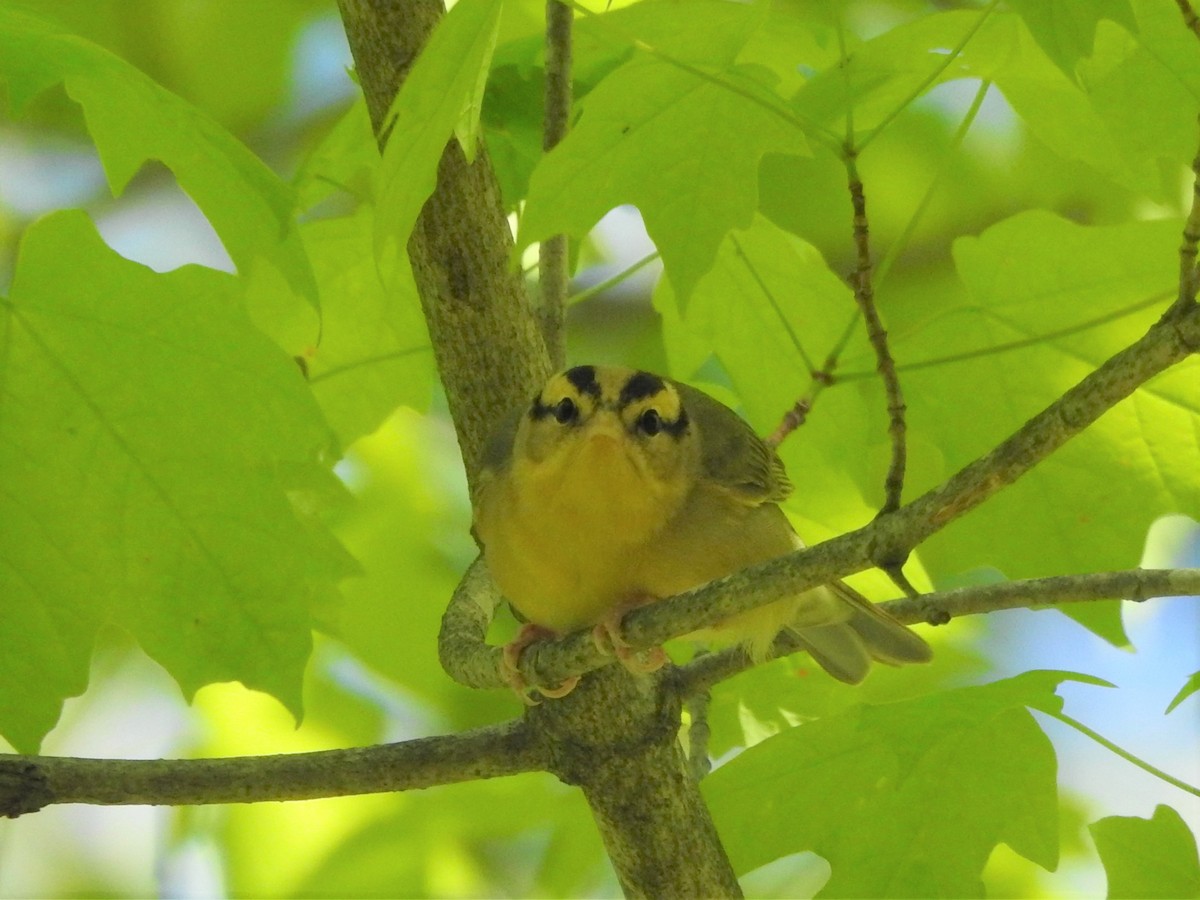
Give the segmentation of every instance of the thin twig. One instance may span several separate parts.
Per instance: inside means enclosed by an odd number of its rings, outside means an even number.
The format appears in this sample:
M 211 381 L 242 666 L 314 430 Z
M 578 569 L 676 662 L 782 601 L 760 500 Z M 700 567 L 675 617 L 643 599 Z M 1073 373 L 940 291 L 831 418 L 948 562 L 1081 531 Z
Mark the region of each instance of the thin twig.
M 1193 176 L 1192 203 L 1184 226 L 1180 251 L 1180 267 L 1178 296 L 1168 315 L 1195 304 L 1200 280 L 1197 270 L 1197 249 L 1200 242 L 1200 149 L 1192 163 Z M 1195 20 L 1194 11 L 1191 18 Z M 1183 4 L 1187 0 L 1179 0 Z
M 625 638 L 638 648 L 653 646 L 671 637 L 710 626 L 733 615 L 773 602 L 887 561 L 902 558 L 924 540 L 1014 482 L 1154 376 L 1200 350 L 1200 308 L 1193 308 L 1186 315 L 1155 323 L 1143 337 L 1112 357 L 994 448 L 889 517 L 877 518 L 869 525 L 814 546 L 746 569 L 706 586 L 632 611 L 623 622 Z
M 915 599 L 921 596 L 920 592 L 915 588 L 904 573 L 901 565 L 894 565 L 883 568 L 885 572 L 896 586 L 910 599 Z
M 1161 596 L 1200 595 L 1200 569 L 1153 570 L 1135 569 L 1113 572 L 1022 580 L 990 585 L 966 587 L 881 603 L 880 607 L 904 624 L 923 623 L 941 625 L 961 616 L 990 613 L 1006 609 L 1040 607 L 1123 598 L 1136 603 Z M 751 667 L 754 663 L 740 648 L 735 647 L 700 657 L 681 667 L 674 675 L 685 696 L 702 691 Z M 802 648 L 787 638 L 785 632 L 773 648 L 773 656 L 788 655 Z
M 871 260 L 869 230 L 864 189 L 856 166 L 856 150 L 847 145 L 844 156 L 853 210 L 853 231 L 857 257 L 857 267 L 854 279 L 854 296 L 863 318 L 869 340 L 875 352 L 878 371 L 883 382 L 887 399 L 888 431 L 892 446 L 891 460 L 885 480 L 885 500 L 879 514 L 886 515 L 898 509 L 901 503 L 906 466 L 906 438 L 905 403 L 884 328 L 875 305 L 871 276 Z
M 1200 19 L 1197 15 L 1189 0 L 1176 0 L 1183 17 L 1185 25 L 1200 39 Z
M 808 392 L 799 398 L 785 414 L 779 424 L 765 442 L 775 449 L 794 431 L 805 423 L 818 397 L 825 389 L 834 383 L 834 373 L 838 360 L 832 352 L 821 369 L 809 372 L 811 380 Z
M 731 234 L 730 239 L 736 254 L 777 316 L 781 326 L 787 334 L 802 362 L 809 370 L 811 381 L 808 393 L 798 399 L 784 416 L 775 430 L 766 440 L 771 447 L 778 447 L 788 435 L 805 422 L 818 393 L 833 382 L 833 372 L 837 364 L 837 357 L 832 352 L 820 370 L 816 367 L 784 312 L 778 299 L 736 236 Z
M 546 0 L 544 125 L 543 130 L 543 150 L 548 153 L 565 137 L 568 131 L 572 99 L 572 34 L 573 10 L 558 0 Z M 569 237 L 565 234 L 556 234 L 543 241 L 539 249 L 539 280 L 542 307 L 541 313 L 543 335 L 554 369 L 562 368 L 565 360 L 565 307 L 569 284 Z

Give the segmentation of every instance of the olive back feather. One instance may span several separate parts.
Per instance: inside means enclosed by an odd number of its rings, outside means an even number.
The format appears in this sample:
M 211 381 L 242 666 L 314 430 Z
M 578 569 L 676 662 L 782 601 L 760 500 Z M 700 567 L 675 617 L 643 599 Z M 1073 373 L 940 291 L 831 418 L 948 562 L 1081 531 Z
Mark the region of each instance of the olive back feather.
M 673 382 L 700 435 L 703 471 L 706 478 L 749 505 L 782 501 L 792 493 L 792 486 L 782 462 L 774 450 L 754 432 L 753 428 L 730 408 L 697 389 L 681 383 Z

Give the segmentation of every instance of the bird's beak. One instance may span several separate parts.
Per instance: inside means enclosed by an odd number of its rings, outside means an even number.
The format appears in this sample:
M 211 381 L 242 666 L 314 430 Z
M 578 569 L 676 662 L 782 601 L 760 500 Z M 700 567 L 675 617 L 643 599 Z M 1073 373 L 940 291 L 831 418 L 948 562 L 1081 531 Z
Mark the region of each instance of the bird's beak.
M 612 452 L 619 448 L 625 439 L 624 429 L 620 420 L 616 415 L 609 413 L 603 413 L 596 416 L 592 423 L 587 436 L 588 444 L 595 450 L 603 452 Z

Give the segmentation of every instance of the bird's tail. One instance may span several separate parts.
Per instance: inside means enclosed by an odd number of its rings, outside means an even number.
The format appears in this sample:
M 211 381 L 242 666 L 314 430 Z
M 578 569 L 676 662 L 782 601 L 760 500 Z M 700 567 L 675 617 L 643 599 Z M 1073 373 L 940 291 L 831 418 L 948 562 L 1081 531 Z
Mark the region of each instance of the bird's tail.
M 810 592 L 797 603 L 797 616 L 786 629 L 830 675 L 846 683 L 857 684 L 865 678 L 873 661 L 896 666 L 931 661 L 932 649 L 924 639 L 848 586 L 838 581 L 816 591 L 825 592 L 824 603 L 813 604 Z M 829 616 L 830 600 L 836 601 L 836 615 Z M 822 610 L 824 615 L 812 615 L 814 610 Z

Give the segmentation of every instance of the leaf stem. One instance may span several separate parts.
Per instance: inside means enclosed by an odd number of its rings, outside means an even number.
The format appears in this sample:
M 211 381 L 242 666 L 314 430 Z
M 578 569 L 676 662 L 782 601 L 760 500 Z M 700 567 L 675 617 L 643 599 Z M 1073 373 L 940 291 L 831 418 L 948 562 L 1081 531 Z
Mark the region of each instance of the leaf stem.
M 967 44 L 975 35 L 998 5 L 999 0 L 991 0 L 957 44 L 918 86 L 893 110 L 877 125 L 866 134 L 856 147 L 859 153 L 868 146 L 910 105 L 921 96 L 940 78 L 943 73 L 961 54 Z
M 365 358 L 339 366 L 331 368 L 312 376 L 308 380 L 310 384 L 316 384 L 325 380 L 343 375 L 356 369 L 375 364 L 390 362 L 410 356 L 417 353 L 431 351 L 433 346 L 426 344 Z
M 643 268 L 660 258 L 660 252 L 654 251 L 606 280 L 580 291 L 569 298 L 569 303 L 574 306 L 596 295 L 601 294 L 624 281 Z
M 743 246 L 734 232 L 730 232 L 729 239 L 738 257 L 778 317 L 779 321 L 806 367 L 810 372 L 814 370 L 814 366 L 799 337 L 787 319 L 777 298 L 761 276 L 757 268 L 747 254 Z
M 1063 713 L 1037 707 L 1039 711 L 1073 728 L 1131 764 L 1175 787 L 1200 798 L 1200 789 L 1172 776 L 1125 750 L 1077 720 Z
M 639 38 L 623 31 L 605 20 L 605 16 L 590 9 L 575 0 L 567 0 L 573 9 L 591 18 L 601 30 L 671 66 L 679 69 L 741 97 L 781 118 L 806 136 L 835 151 L 841 144 L 840 138 L 829 129 L 789 108 L 782 100 L 773 95 L 768 99 L 729 80 L 665 53 Z
M 893 264 L 900 253 L 908 244 L 917 226 L 922 219 L 948 170 L 950 160 L 960 147 L 966 135 L 977 116 L 983 102 L 992 84 L 991 80 L 983 79 L 963 119 L 951 140 L 937 173 L 931 181 L 913 213 L 901 233 L 888 249 L 875 269 L 875 283 L 877 288 L 884 282 Z
M 1172 291 L 1164 291 L 1128 307 L 1061 329 L 984 348 L 898 365 L 898 371 L 906 372 L 1009 352 L 1037 345 L 1082 332 L 1119 320 L 1144 309 L 1157 305 L 1171 295 Z M 839 381 L 847 382 L 873 377 L 877 373 L 870 371 L 850 371 L 839 376 Z M 965 307 L 956 311 L 964 311 Z

